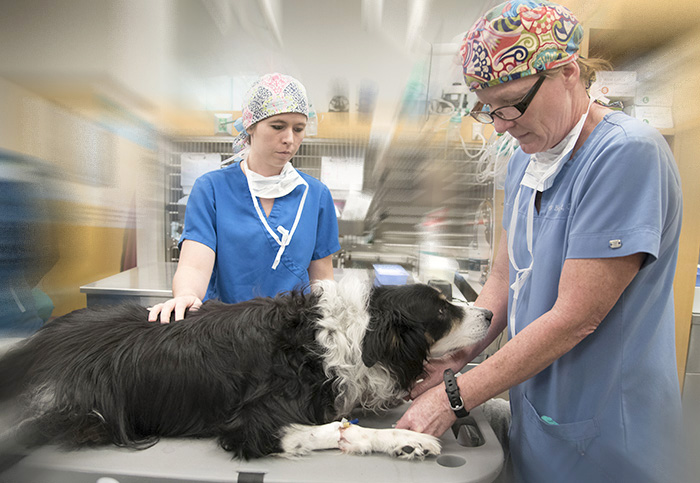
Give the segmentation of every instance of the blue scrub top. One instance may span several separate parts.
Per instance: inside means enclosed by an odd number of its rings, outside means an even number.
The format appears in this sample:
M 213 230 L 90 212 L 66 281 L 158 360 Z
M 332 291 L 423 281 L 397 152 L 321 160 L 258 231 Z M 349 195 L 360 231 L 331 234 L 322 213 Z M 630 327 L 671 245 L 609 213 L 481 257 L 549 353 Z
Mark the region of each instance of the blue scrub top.
M 309 281 L 308 268 L 311 261 L 327 257 L 340 249 L 337 219 L 331 194 L 327 187 L 315 178 L 300 172 L 309 187 L 299 224 L 276 269 L 271 268 L 280 246 L 267 231 L 255 210 L 245 175 L 237 162 L 225 168 L 204 174 L 196 180 L 187 203 L 184 231 L 180 241 L 191 240 L 204 244 L 216 252 L 216 258 L 212 275 L 205 299 L 219 299 L 227 303 L 234 303 L 260 296 L 273 296 L 281 292 L 290 290 Z M 285 196 L 276 199 L 267 221 L 273 231 L 280 225 L 291 231 L 306 186 L 301 185 Z
M 596 331 L 540 373 L 510 390 L 512 418 L 510 447 L 518 480 L 530 482 L 611 482 L 672 481 L 674 443 L 680 412 L 680 398 L 675 349 L 675 327 L 672 284 L 676 265 L 682 210 L 680 178 L 669 147 L 657 130 L 620 112 L 608 114 L 557 176 L 552 187 L 542 193 L 540 213 L 534 212 L 533 272 L 520 293 L 515 316 L 515 334 L 553 307 L 557 297 L 560 274 L 566 259 L 581 259 L 621 257 L 640 252 L 647 255 L 642 268 Z M 530 157 L 519 149 L 509 163 L 503 224 L 508 230 L 515 197 Z M 507 234 L 514 239 L 514 256 L 519 267 L 530 264 L 525 235 L 527 204 L 533 191 L 522 187 L 516 232 Z M 515 282 L 515 270 L 510 262 L 510 283 Z M 510 313 L 513 293 L 511 288 L 509 299 Z

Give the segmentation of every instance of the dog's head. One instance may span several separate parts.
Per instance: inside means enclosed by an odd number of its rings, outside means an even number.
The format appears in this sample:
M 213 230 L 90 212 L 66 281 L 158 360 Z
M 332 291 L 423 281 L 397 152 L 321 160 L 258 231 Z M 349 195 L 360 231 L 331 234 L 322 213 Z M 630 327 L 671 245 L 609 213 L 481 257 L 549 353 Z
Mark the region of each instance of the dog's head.
M 490 311 L 462 304 L 451 303 L 442 293 L 432 287 L 420 283 L 401 286 L 383 286 L 373 288 L 370 294 L 368 307 L 370 320 L 362 345 L 362 360 L 366 366 L 371 367 L 377 363 L 381 363 L 397 377 L 400 387 L 406 388 L 422 374 L 424 361 L 429 357 L 440 357 L 448 353 L 476 343 L 486 336 L 492 315 Z

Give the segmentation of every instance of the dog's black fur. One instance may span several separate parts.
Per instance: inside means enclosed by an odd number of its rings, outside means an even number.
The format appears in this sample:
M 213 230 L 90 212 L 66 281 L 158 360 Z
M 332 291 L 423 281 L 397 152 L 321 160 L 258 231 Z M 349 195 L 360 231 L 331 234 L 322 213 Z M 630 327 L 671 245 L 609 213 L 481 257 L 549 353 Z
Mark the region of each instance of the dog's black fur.
M 210 301 L 178 323 L 163 324 L 148 322 L 146 309 L 134 305 L 81 309 L 52 321 L 0 359 L 0 400 L 15 399 L 25 410 L 22 434 L 31 434 L 33 443 L 55 442 L 76 446 L 111 443 L 121 446 L 142 448 L 153 444 L 161 437 L 217 437 L 222 447 L 240 457 L 249 458 L 280 452 L 280 430 L 293 423 L 322 424 L 346 415 L 337 413 L 334 375 L 323 366 L 323 348 L 316 339 L 321 314 L 318 292 L 298 291 L 271 298 L 259 298 L 231 305 Z M 369 295 L 369 324 L 362 341 L 362 361 L 369 367 L 379 363 L 388 369 L 400 390 L 408 390 L 412 382 L 422 374 L 430 344 L 447 334 L 455 320 L 464 315 L 461 308 L 449 304 L 435 289 L 420 284 L 398 287 L 375 287 Z

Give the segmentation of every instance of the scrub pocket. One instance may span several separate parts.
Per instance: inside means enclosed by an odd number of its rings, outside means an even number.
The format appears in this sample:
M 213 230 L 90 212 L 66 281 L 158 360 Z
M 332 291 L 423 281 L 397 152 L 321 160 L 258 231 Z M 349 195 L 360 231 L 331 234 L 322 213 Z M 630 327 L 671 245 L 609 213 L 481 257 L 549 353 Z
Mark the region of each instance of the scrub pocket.
M 516 437 L 521 441 L 511 441 L 511 446 L 515 442 L 519 447 L 516 464 L 519 468 L 525 481 L 595 481 L 600 482 L 609 480 L 585 457 L 588 447 L 600 433 L 598 422 L 592 419 L 570 423 L 557 423 L 547 415 L 541 415 L 523 394 L 522 403 L 523 420 L 519 425 L 519 434 L 511 434 L 511 438 Z M 543 475 L 551 476 L 543 480 Z

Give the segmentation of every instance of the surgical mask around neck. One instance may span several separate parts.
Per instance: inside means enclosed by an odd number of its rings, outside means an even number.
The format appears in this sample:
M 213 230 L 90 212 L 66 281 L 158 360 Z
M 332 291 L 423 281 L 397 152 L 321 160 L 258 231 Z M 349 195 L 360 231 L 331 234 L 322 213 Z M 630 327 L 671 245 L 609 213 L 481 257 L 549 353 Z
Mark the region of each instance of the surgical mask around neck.
M 279 198 L 292 192 L 298 186 L 305 183 L 298 172 L 290 163 L 286 163 L 280 174 L 271 176 L 263 176 L 251 170 L 247 164 L 245 158 L 242 162 L 246 175 L 250 191 L 254 196 L 262 198 Z
M 305 203 L 309 188 L 308 184 L 291 164 L 287 162 L 280 175 L 265 177 L 250 170 L 245 159 L 241 161 L 245 170 L 252 201 L 259 219 L 267 231 L 279 246 L 276 256 L 271 268 L 276 271 L 286 247 L 290 244 L 299 222 Z M 271 228 L 266 217 L 262 211 L 257 198 L 278 198 L 290 193 L 299 185 L 306 186 L 303 194 L 291 229 L 286 228 L 281 224 L 277 226 L 277 232 Z
M 594 99 L 591 99 L 586 112 L 582 116 L 580 120 L 561 142 L 549 150 L 532 155 L 524 176 L 518 189 L 513 206 L 508 232 L 507 248 L 510 262 L 516 272 L 515 281 L 510 287 L 513 291 L 513 297 L 509 315 L 509 329 L 511 337 L 515 336 L 516 322 L 515 315 L 520 293 L 530 276 L 533 268 L 534 220 L 534 210 L 537 192 L 549 189 L 553 184 L 554 180 L 568 159 L 581 133 Z M 527 206 L 525 238 L 529 259 L 526 266 L 515 259 L 514 240 L 516 236 L 517 220 L 523 187 L 527 187 L 532 189 Z
M 544 191 L 551 188 L 556 177 L 561 170 L 568 159 L 582 131 L 594 99 L 590 99 L 588 106 L 587 111 L 583 114 L 578 122 L 568 134 L 554 147 L 546 151 L 536 153 L 531 155 L 529 164 L 522 180 L 521 185 L 531 188 L 537 191 Z

